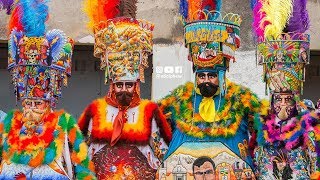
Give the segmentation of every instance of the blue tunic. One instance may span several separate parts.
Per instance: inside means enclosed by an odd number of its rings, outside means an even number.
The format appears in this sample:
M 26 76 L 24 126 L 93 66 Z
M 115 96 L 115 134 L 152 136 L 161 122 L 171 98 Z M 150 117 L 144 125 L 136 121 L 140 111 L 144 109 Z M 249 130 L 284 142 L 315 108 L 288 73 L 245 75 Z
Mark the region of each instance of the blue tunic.
M 194 137 L 186 134 L 182 132 L 177 128 L 174 129 L 173 136 L 172 140 L 169 146 L 169 148 L 165 156 L 165 160 L 166 159 L 180 146 L 185 142 L 192 141 L 198 142 L 201 141 L 209 141 L 220 142 L 222 143 L 233 152 L 240 157 L 241 157 L 241 152 L 240 154 L 239 146 L 240 144 L 244 144 L 244 139 L 248 143 L 249 136 L 248 129 L 248 118 L 244 116 L 237 131 L 234 137 L 216 137 L 206 136 L 203 138 Z M 247 151 L 246 157 L 245 159 L 241 158 L 252 168 L 253 166 L 253 162 L 251 156 L 250 156 Z M 199 107 L 199 105 L 203 98 L 202 96 L 197 94 L 195 98 L 196 99 L 195 106 L 195 107 Z M 212 99 L 214 99 L 216 109 L 219 109 L 219 103 L 220 96 L 216 96 Z M 221 100 L 220 105 L 224 104 L 225 98 L 221 96 Z M 198 113 L 198 108 L 195 108 L 195 113 Z

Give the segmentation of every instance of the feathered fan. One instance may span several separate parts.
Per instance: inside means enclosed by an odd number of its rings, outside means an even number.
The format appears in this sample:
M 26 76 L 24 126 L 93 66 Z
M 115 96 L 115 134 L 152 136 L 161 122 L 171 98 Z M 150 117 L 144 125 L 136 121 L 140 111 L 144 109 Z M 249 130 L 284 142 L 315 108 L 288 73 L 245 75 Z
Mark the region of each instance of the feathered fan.
M 258 37 L 271 37 L 275 38 L 279 36 L 283 31 L 292 13 L 292 0 L 257 0 L 253 9 L 253 14 L 254 18 L 253 27 L 255 32 Z
M 253 16 L 254 20 L 253 23 L 253 29 L 257 37 L 272 38 L 276 38 L 282 33 L 289 32 L 293 32 L 304 33 L 308 29 L 309 25 L 309 20 L 308 13 L 306 9 L 306 4 L 307 0 L 252 0 L 253 10 Z
M 137 0 L 85 0 L 84 3 L 84 10 L 88 16 L 89 17 L 89 21 L 88 26 L 92 29 L 97 26 L 102 22 L 106 22 L 109 19 L 115 18 L 121 16 L 135 18 L 136 16 L 137 5 L 136 7 Z
M 195 19 L 196 13 L 197 15 L 199 11 L 207 10 L 205 11 L 220 11 L 221 9 L 221 0 L 180 0 L 180 6 L 179 11 L 182 17 L 187 21 L 191 21 Z
M 293 12 L 291 17 L 284 31 L 287 32 L 295 32 L 304 33 L 309 27 L 310 20 L 309 19 L 308 12 L 306 8 L 306 6 L 307 0 L 293 0 Z
M 9 28 L 10 32 L 15 28 L 20 31 L 22 31 L 28 36 L 44 36 L 46 29 L 45 21 L 46 22 L 48 18 L 48 7 L 46 4 L 47 1 L 41 0 L 19 0 L 16 5 L 11 16 L 11 18 L 9 24 Z

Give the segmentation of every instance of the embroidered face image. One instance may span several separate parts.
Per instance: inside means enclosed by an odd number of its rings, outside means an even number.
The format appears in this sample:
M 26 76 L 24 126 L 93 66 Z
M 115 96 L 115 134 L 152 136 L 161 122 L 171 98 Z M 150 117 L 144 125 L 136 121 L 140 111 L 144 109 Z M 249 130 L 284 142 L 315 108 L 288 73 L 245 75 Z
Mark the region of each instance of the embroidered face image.
M 306 49 L 302 47 L 301 46 L 300 51 L 299 57 L 301 62 L 308 63 L 309 59 L 308 53 Z
M 219 81 L 217 73 L 208 71 L 210 72 L 198 72 L 196 75 L 197 88 L 198 88 L 201 94 L 202 95 L 206 97 L 211 97 L 215 95 L 219 88 Z
M 285 62 L 285 57 L 286 53 L 285 50 L 281 49 L 279 49 L 275 51 L 274 54 L 274 62 L 282 63 Z
M 308 60 L 309 42 L 305 39 L 304 38 L 306 37 L 301 37 L 301 39 L 295 41 L 293 40 L 268 41 L 258 44 L 258 53 L 261 53 L 264 57 L 265 61 L 263 62 L 268 63 L 274 62 L 291 63 L 306 63 Z
M 189 49 L 191 56 L 192 60 L 196 66 L 205 67 L 212 67 L 216 65 L 217 64 L 223 64 L 223 57 L 221 52 L 220 43 L 216 42 L 208 42 L 205 41 L 201 42 L 194 42 L 190 43 L 190 49 Z
M 304 79 L 304 65 L 301 63 L 292 64 L 290 63 L 268 63 L 270 64 L 265 64 L 265 66 L 264 70 L 266 74 L 266 81 L 272 93 L 273 92 L 280 92 L 291 91 L 299 94 L 301 90 L 301 83 Z
M 197 180 L 215 180 L 215 165 L 211 158 L 204 156 L 203 157 L 199 157 L 199 158 L 195 160 L 192 167 L 193 167 L 193 171 L 194 179 Z
M 280 120 L 287 120 L 291 118 L 295 115 L 297 111 L 296 106 L 296 102 L 292 93 L 274 93 L 272 97 L 272 108 Z
M 250 174 L 252 179 L 254 176 L 251 167 L 243 160 L 237 155 L 229 148 L 224 144 L 220 142 L 209 142 L 203 141 L 201 142 L 185 142 L 180 146 L 166 158 L 160 168 L 159 168 L 157 173 L 159 178 L 157 179 L 177 179 L 178 177 L 182 179 L 203 179 L 208 180 L 215 179 L 236 179 L 236 172 L 238 172 L 239 176 L 245 177 L 244 173 Z
M 46 66 L 48 65 L 47 60 L 48 46 L 49 48 L 48 42 L 47 40 L 43 38 L 31 37 L 24 37 L 20 40 L 19 47 L 21 53 L 19 54 L 20 58 L 18 64 L 22 64 L 37 65 L 37 64 Z

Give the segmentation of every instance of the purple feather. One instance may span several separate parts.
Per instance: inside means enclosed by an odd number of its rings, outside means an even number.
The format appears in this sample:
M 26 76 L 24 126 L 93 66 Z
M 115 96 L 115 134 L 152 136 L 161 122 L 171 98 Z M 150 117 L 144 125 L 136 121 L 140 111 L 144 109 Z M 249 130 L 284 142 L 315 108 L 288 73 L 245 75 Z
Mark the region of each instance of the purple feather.
M 0 9 L 6 9 L 7 11 L 8 16 L 11 12 L 13 3 L 14 3 L 14 0 L 0 0 Z
M 303 33 L 309 28 L 310 22 L 308 12 L 306 8 L 306 6 L 307 0 L 294 0 L 293 5 L 293 12 L 285 29 L 285 32 L 296 32 Z

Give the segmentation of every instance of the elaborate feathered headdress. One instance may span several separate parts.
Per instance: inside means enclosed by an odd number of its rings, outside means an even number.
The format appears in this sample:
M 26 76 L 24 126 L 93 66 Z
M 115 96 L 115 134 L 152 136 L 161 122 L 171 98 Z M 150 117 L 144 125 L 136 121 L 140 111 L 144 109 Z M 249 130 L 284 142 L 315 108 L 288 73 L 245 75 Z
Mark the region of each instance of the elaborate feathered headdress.
M 218 73 L 220 85 L 221 93 L 224 94 L 224 82 L 225 72 L 229 67 L 230 60 L 235 60 L 234 56 L 236 50 L 240 45 L 240 29 L 241 19 L 239 15 L 231 13 L 223 15 L 221 13 L 221 0 L 180 0 L 180 13 L 184 24 L 185 42 L 186 45 L 189 50 L 189 55 L 191 58 L 196 72 L 199 72 L 203 70 L 207 71 L 210 70 Z
M 306 0 L 253 0 L 252 4 L 254 20 L 253 23 L 253 30 L 258 43 L 257 50 L 257 57 L 258 63 L 263 65 L 264 69 L 264 80 L 271 93 L 280 92 L 292 92 L 298 98 L 302 93 L 304 78 L 305 65 L 309 63 L 309 43 L 310 39 L 309 35 L 305 33 L 309 26 L 309 20 L 308 13 L 306 9 Z
M 135 19 L 136 13 L 136 6 L 137 0 L 85 0 L 84 5 L 84 9 L 90 20 L 88 24 L 89 28 L 93 31 L 95 35 L 94 56 L 101 59 L 101 69 L 106 69 L 106 75 L 105 79 L 106 83 L 110 79 L 113 81 L 136 81 L 139 79 L 144 83 L 144 70 L 148 65 L 147 60 L 149 55 L 152 51 L 153 42 L 152 41 L 152 33 L 154 25 L 144 20 Z
M 51 101 L 51 105 L 54 107 L 57 100 L 61 95 L 62 84 L 67 85 L 67 76 L 71 76 L 71 58 L 73 50 L 73 40 L 69 38 L 60 30 L 52 30 L 46 33 L 46 27 L 45 23 L 48 18 L 48 7 L 45 0 L 19 0 L 16 4 L 11 16 L 9 27 L 11 33 L 9 38 L 8 45 L 9 54 L 8 61 L 8 69 L 12 74 L 13 82 L 17 99 L 18 100 L 27 98 L 36 99 L 41 99 Z

